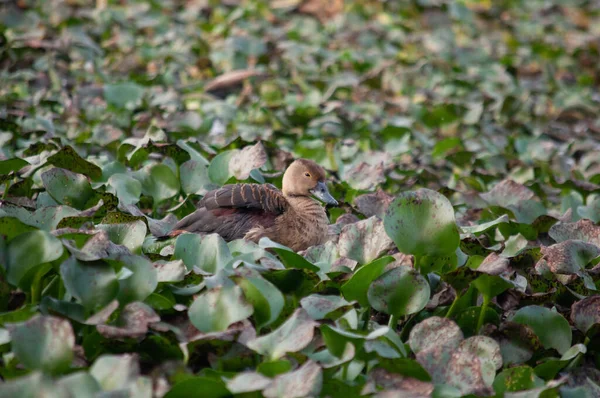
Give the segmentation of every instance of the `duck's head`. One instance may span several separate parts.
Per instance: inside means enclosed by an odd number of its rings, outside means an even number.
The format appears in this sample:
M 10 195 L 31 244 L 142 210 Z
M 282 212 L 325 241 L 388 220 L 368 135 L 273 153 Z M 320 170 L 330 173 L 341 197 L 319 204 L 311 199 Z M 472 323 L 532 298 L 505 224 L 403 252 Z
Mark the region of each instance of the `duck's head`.
M 325 180 L 326 174 L 324 169 L 312 160 L 302 159 L 297 159 L 289 166 L 284 174 L 282 186 L 283 193 L 287 196 L 313 196 L 328 204 L 337 205 L 338 203 L 331 195 L 328 190 Z

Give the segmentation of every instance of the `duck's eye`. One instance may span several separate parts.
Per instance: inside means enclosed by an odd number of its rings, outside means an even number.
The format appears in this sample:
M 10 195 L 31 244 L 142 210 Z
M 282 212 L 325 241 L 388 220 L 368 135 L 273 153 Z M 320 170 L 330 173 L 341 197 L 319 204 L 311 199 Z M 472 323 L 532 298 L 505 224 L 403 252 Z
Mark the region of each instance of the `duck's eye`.
M 311 174 L 307 172 L 305 174 L 306 177 L 311 177 Z

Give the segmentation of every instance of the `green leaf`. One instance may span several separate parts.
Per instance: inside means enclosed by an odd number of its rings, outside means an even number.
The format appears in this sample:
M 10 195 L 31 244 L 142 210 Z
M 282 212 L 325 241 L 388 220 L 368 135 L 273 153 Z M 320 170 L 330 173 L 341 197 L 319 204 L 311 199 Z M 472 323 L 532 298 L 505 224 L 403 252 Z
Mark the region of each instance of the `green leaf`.
M 110 241 L 116 244 L 125 246 L 132 252 L 138 252 L 143 244 L 147 229 L 146 225 L 143 221 L 137 220 L 129 223 L 113 224 L 98 224 L 96 228 L 107 232 Z
M 193 160 L 189 160 L 180 166 L 180 171 L 181 187 L 186 194 L 196 194 L 203 195 L 208 192 L 208 187 L 210 187 L 212 183 L 208 173 L 208 167 L 203 163 Z
M 536 376 L 533 369 L 526 365 L 524 365 L 503 370 L 502 372 L 497 375 L 493 384 L 494 390 L 496 393 L 501 395 L 507 392 L 514 392 L 527 390 L 542 386 L 544 385 L 544 382 Z
M 500 294 L 506 290 L 510 288 L 514 287 L 514 285 L 500 276 L 491 275 L 487 274 L 482 274 L 476 279 L 472 283 L 479 292 L 490 299 Z
M 105 355 L 99 356 L 89 370 L 90 375 L 98 382 L 104 391 L 111 391 L 124 389 L 132 382 L 136 379 L 139 374 L 139 365 L 137 362 L 136 357 L 130 354 L 118 355 Z
M 443 195 L 428 189 L 419 189 L 418 191 L 401 193 L 389 206 L 384 219 L 385 230 L 401 252 L 405 254 L 437 256 L 447 255 L 456 251 L 459 243 L 459 234 L 454 215 L 454 210 L 451 204 Z
M 223 286 L 216 287 L 200 295 L 192 304 L 189 309 L 188 313 L 191 323 L 199 330 L 204 333 L 225 331 L 232 324 L 244 320 L 253 314 L 253 307 L 245 299 L 241 288 L 236 285 L 227 284 Z
M 394 261 L 393 256 L 385 256 L 361 267 L 353 273 L 352 277 L 341 287 L 341 291 L 345 298 L 350 301 L 354 300 L 358 301 L 361 306 L 365 307 L 369 306 L 367 292 L 372 281 L 379 277 L 388 264 Z
M 179 181 L 169 166 L 162 164 L 153 164 L 155 165 L 145 167 L 133 174 L 133 177 L 139 180 L 142 185 L 142 193 L 153 198 L 155 206 L 163 201 L 172 197 L 179 193 L 180 186 Z
M 84 209 L 89 200 L 95 195 L 88 180 L 84 175 L 75 173 L 61 168 L 53 168 L 41 174 L 42 181 L 46 190 L 51 196 L 55 200 L 59 203 L 67 205 L 79 209 Z
M 384 312 L 391 315 L 398 316 L 409 315 L 418 312 L 423 309 L 429 300 L 430 296 L 430 289 L 429 284 L 425 278 L 413 269 L 405 266 L 399 266 L 384 273 L 372 282 L 367 292 L 368 300 L 372 307 L 378 311 Z
M 136 204 L 139 200 L 142 192 L 142 184 L 136 179 L 126 174 L 120 173 L 115 173 L 108 178 L 108 187 L 107 191 L 114 194 L 119 198 L 119 202 L 124 205 Z
M 163 398 L 192 398 L 196 397 L 201 398 L 226 398 L 231 396 L 231 392 L 226 387 L 222 380 L 216 380 L 212 378 L 204 377 L 191 377 L 193 378 L 188 378 L 174 385 L 170 391 Z
M 82 174 L 94 180 L 100 179 L 102 175 L 102 169 L 96 165 L 87 161 L 78 154 L 72 147 L 67 145 L 47 159 L 47 162 L 59 168 L 65 169 L 77 173 Z
M 260 363 L 257 367 L 257 371 L 264 375 L 268 377 L 274 377 L 280 374 L 282 374 L 290 371 L 292 366 L 289 360 L 283 359 L 281 360 L 271 361 Z
M 21 234 L 12 240 L 9 244 L 7 250 L 7 279 L 12 285 L 19 286 L 24 276 L 39 265 L 53 261 L 61 257 L 63 253 L 63 244 L 55 237 L 46 231 L 36 230 Z
M 319 396 L 321 389 L 323 378 L 322 369 L 315 362 L 308 360 L 301 366 L 295 370 L 279 376 L 274 379 L 272 384 L 264 390 L 264 396 L 269 397 L 290 397 L 295 396 L 299 397 L 312 396 Z
M 100 384 L 87 372 L 80 371 L 61 378 L 57 381 L 57 385 L 64 389 L 66 391 L 73 397 L 80 397 L 93 396 L 101 392 Z
M 18 158 L 9 159 L 0 161 L 0 175 L 7 175 L 14 171 L 18 171 L 30 164 L 28 162 L 22 159 Z
M 231 150 L 222 152 L 213 158 L 208 168 L 208 175 L 210 179 L 214 184 L 221 185 L 225 184 L 233 175 L 229 168 L 230 160 L 236 155 L 236 151 Z
M 571 346 L 572 335 L 570 326 L 567 320 L 560 314 L 547 308 L 533 305 L 519 309 L 513 316 L 511 321 L 529 326 L 539 338 L 545 348 L 554 348 L 561 354 L 565 353 Z
M 466 233 L 469 233 L 477 235 L 487 231 L 492 228 L 498 225 L 502 224 L 506 224 L 510 221 L 508 215 L 504 214 L 494 220 L 476 225 L 470 226 L 461 226 L 460 229 Z
M 236 275 L 240 275 L 235 280 L 237 284 L 243 290 L 245 298 L 254 308 L 254 317 L 257 329 L 261 328 L 275 322 L 281 313 L 284 307 L 285 299 L 282 293 L 272 284 L 266 280 L 257 271 L 244 267 L 236 270 Z
M 121 82 L 123 83 L 110 84 L 104 85 L 104 98 L 106 102 L 116 107 L 121 108 L 134 109 L 141 100 L 144 93 L 144 88 L 132 82 Z
M 34 372 L 26 376 L 11 380 L 7 380 L 3 383 L 0 384 L 0 397 L 38 398 L 41 394 L 46 398 L 61 398 L 65 396 L 65 392 L 58 389 L 54 383 L 51 377 L 40 372 Z
M 352 305 L 343 298 L 335 295 L 325 295 L 313 294 L 301 299 L 300 304 L 307 312 L 312 319 L 319 320 L 327 318 L 329 314 L 341 308 L 347 307 Z
M 304 309 L 297 309 L 284 323 L 272 332 L 249 341 L 246 345 L 251 349 L 262 355 L 266 356 L 271 360 L 275 360 L 279 359 L 289 352 L 297 352 L 303 349 L 312 341 L 314 333 L 314 328 L 318 325 L 310 317 Z
M 6 237 L 8 241 L 21 234 L 35 230 L 37 229 L 32 226 L 28 225 L 24 223 L 16 217 L 0 217 L 0 234 Z
M 60 266 L 60 272 L 66 288 L 71 295 L 80 301 L 87 311 L 103 307 L 113 300 L 117 296 L 119 289 L 119 284 L 114 269 L 108 264 L 102 261 L 86 262 L 81 262 L 74 257 L 71 257 Z
M 318 273 L 320 270 L 320 268 L 313 264 L 309 262 L 303 257 L 296 253 L 290 250 L 283 248 L 275 247 L 269 248 L 276 253 L 279 257 L 286 268 L 293 269 L 306 269 Z
M 37 316 L 24 323 L 16 325 L 11 331 L 11 343 L 12 349 L 17 358 L 29 369 L 40 370 L 53 374 L 60 373 L 68 369 L 73 358 L 73 351 L 75 343 L 75 336 L 72 327 L 68 321 L 56 317 L 46 316 Z
M 119 279 L 119 290 L 118 299 L 121 304 L 124 304 L 136 301 L 144 301 L 148 296 L 154 292 L 158 284 L 157 277 L 157 271 L 151 262 L 147 259 L 141 256 L 131 255 L 123 255 L 118 257 L 118 261 L 122 263 L 132 274 L 124 279 Z
M 206 272 L 215 274 L 219 270 L 223 269 L 232 259 L 231 254 L 226 242 L 217 234 L 210 234 L 203 237 L 197 234 L 183 234 L 178 236 L 175 245 L 174 257 L 183 261 L 189 271 L 196 266 Z

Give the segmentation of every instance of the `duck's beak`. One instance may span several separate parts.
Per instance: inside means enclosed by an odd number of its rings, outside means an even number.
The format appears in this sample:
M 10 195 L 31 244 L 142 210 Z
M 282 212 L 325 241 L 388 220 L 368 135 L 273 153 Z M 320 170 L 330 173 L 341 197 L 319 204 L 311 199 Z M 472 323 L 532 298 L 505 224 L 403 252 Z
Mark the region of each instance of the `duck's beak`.
M 319 181 L 321 182 L 318 182 L 315 188 L 314 188 L 310 191 L 312 195 L 319 199 L 328 204 L 334 205 L 338 205 L 338 202 L 333 198 L 329 192 L 325 182 Z

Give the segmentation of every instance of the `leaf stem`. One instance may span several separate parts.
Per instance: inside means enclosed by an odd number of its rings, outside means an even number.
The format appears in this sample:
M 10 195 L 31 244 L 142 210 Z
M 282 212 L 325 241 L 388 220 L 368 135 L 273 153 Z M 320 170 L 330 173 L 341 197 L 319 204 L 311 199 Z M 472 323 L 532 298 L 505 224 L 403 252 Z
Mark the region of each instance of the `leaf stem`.
M 459 295 L 457 291 L 457 294 L 454 300 L 448 310 L 445 316 L 446 318 L 450 318 L 454 313 L 456 311 L 456 307 L 458 302 L 462 296 Z
M 363 320 L 362 329 L 363 331 L 367 331 L 368 330 L 368 326 L 371 314 L 371 307 L 367 307 L 363 313 L 362 316 L 362 322 Z
M 394 331 L 396 331 L 398 321 L 398 317 L 395 315 L 391 315 L 389 319 L 388 326 Z
M 483 298 L 483 302 L 481 307 L 477 325 L 476 329 L 476 333 L 478 334 L 483 325 L 488 306 L 491 300 L 488 296 L 484 295 Z
M 31 304 L 35 304 L 39 303 L 41 296 L 41 287 L 43 278 L 45 274 L 46 273 L 40 272 L 38 272 L 34 277 L 30 289 L 31 295 L 30 300 L 31 298 Z

